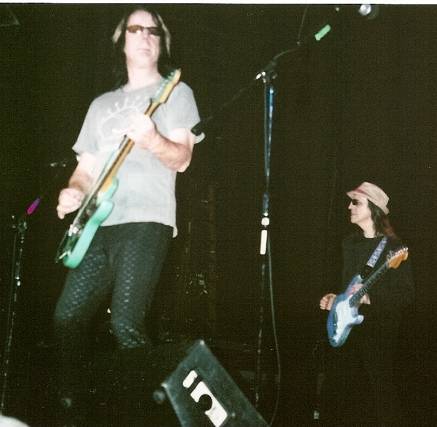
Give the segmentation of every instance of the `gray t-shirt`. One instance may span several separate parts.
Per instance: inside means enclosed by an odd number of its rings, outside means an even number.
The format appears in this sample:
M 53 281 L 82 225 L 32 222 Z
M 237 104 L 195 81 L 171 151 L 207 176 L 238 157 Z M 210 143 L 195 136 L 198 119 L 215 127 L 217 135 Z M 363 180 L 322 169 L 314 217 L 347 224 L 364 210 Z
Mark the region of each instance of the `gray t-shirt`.
M 176 172 L 168 168 L 149 151 L 134 146 L 118 171 L 118 188 L 112 198 L 114 205 L 113 210 L 102 226 L 134 222 L 155 222 L 172 226 L 176 236 L 176 211 L 175 188 Z M 79 154 L 86 152 L 93 154 L 97 159 L 94 173 L 97 177 L 111 155 L 119 146 L 126 132 L 129 122 L 128 118 L 134 112 L 145 112 L 151 99 L 156 95 L 160 83 L 127 92 L 121 88 L 101 95 L 91 103 L 78 138 L 73 147 L 74 151 Z M 184 82 L 179 82 L 170 95 L 166 102 L 158 107 L 152 116 L 158 131 L 167 138 L 172 130 L 178 128 L 190 128 L 199 122 L 199 116 L 192 90 Z M 196 142 L 202 141 L 204 134 L 196 137 Z

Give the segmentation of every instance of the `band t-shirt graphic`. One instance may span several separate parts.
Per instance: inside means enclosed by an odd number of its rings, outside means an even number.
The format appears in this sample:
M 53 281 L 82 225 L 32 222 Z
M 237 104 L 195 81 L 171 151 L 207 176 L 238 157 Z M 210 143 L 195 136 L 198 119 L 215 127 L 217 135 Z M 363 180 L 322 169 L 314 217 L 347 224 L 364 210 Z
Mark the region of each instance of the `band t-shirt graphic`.
M 101 226 L 135 222 L 156 222 L 171 226 L 176 236 L 176 214 L 175 185 L 176 173 L 165 166 L 149 151 L 134 146 L 117 173 L 118 188 L 112 198 L 114 205 L 113 211 Z M 159 82 L 150 86 L 127 92 L 122 88 L 103 94 L 91 103 L 78 138 L 72 149 L 77 153 L 87 152 L 96 156 L 95 177 L 99 175 L 108 160 L 121 143 L 126 132 L 131 114 L 135 112 L 145 113 L 150 101 L 156 94 L 161 84 Z M 173 90 L 166 102 L 158 107 L 152 116 L 158 131 L 167 138 L 172 130 L 178 128 L 192 128 L 199 120 L 199 115 L 191 88 L 181 81 Z M 203 140 L 204 134 L 196 137 L 196 142 Z

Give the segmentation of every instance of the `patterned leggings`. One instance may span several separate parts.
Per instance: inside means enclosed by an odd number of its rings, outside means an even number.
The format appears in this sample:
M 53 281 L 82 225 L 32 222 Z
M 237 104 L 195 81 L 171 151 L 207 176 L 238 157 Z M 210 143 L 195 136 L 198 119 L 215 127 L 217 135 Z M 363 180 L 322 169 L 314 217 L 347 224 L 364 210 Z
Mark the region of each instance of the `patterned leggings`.
M 69 369 L 74 383 L 74 368 L 80 369 L 79 365 L 83 363 L 81 351 L 84 347 L 89 325 L 97 310 L 111 294 L 111 327 L 120 349 L 150 348 L 151 343 L 145 329 L 145 318 L 150 309 L 155 289 L 172 235 L 172 228 L 158 223 L 131 223 L 119 225 L 100 227 L 97 232 L 84 258 L 78 267 L 69 271 L 64 288 L 56 307 L 54 318 L 54 330 L 60 352 L 61 372 Z

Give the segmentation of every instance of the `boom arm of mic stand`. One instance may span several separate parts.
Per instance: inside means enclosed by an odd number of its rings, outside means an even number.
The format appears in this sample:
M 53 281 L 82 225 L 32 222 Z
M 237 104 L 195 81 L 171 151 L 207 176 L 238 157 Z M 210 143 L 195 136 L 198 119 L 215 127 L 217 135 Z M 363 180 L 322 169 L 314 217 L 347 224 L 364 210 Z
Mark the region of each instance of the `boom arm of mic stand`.
M 319 41 L 331 30 L 331 26 L 329 24 L 325 24 L 315 33 L 310 36 L 308 36 L 302 41 L 297 41 L 296 46 L 290 49 L 282 51 L 273 57 L 273 58 L 263 69 L 258 72 L 249 84 L 243 87 L 233 96 L 227 101 L 222 104 L 214 113 L 198 122 L 198 123 L 190 129 L 192 133 L 197 136 L 201 134 L 212 120 L 219 114 L 241 97 L 246 92 L 256 84 L 259 79 L 264 78 L 273 71 L 275 74 L 270 78 L 275 78 L 276 76 L 275 68 L 279 59 L 284 56 L 296 52 L 314 38 L 314 40 Z
M 243 87 L 227 101 L 224 102 L 214 113 L 198 122 L 195 126 L 191 128 L 191 132 L 196 136 L 201 134 L 207 126 L 213 119 L 236 101 L 245 93 L 251 88 L 255 85 L 260 78 L 265 76 L 270 70 L 276 68 L 276 59 L 272 59 L 261 71 L 257 73 L 254 79 L 250 83 Z
M 219 114 L 224 111 L 227 107 L 231 105 L 237 100 L 255 84 L 257 80 L 254 80 L 242 88 L 227 101 L 222 104 L 214 113 L 197 123 L 194 127 L 191 128 L 191 132 L 196 136 L 200 135 L 211 121 Z

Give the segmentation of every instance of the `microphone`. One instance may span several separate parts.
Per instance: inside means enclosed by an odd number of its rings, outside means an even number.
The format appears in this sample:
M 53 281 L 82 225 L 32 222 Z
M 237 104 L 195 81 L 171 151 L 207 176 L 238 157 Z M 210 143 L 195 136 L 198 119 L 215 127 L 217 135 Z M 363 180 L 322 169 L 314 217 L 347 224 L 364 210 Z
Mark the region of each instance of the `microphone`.
M 31 215 L 35 212 L 39 205 L 41 201 L 41 197 L 37 197 L 28 207 L 26 210 L 27 215 Z
M 369 20 L 371 20 L 377 17 L 379 13 L 379 4 L 361 4 L 358 8 L 358 14 L 365 18 Z
M 347 5 L 349 9 L 350 7 L 356 10 L 357 13 L 362 17 L 368 20 L 371 20 L 377 17 L 379 13 L 380 8 L 380 4 L 360 4 L 358 5 Z M 335 9 L 336 12 L 340 12 L 340 10 L 345 7 L 343 6 L 337 5 L 336 4 Z

